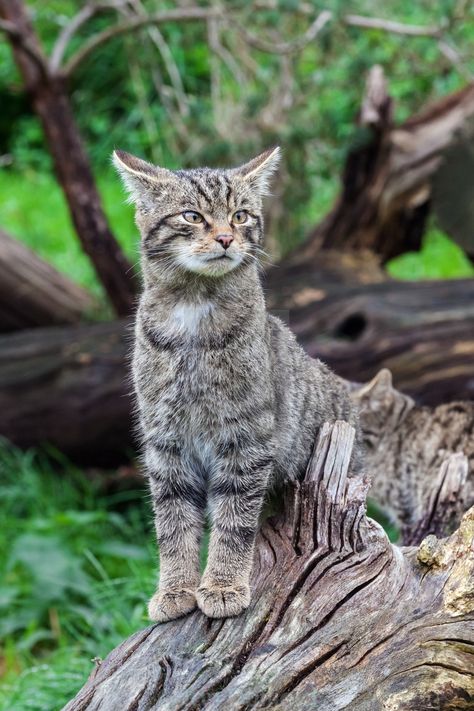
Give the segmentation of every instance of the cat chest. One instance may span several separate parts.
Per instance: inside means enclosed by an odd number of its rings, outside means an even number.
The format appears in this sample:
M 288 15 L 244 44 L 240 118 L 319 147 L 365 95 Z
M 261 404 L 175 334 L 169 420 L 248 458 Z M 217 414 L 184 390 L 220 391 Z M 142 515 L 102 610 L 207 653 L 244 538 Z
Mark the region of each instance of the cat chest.
M 223 319 L 221 311 L 213 302 L 205 301 L 194 305 L 180 302 L 154 322 L 153 326 L 140 342 L 136 357 L 139 400 L 142 412 L 168 430 L 207 431 L 225 426 L 229 422 L 235 423 L 238 418 L 247 417 L 252 408 L 252 403 L 267 402 L 271 381 L 265 344 L 256 334 L 248 333 L 238 319 Z

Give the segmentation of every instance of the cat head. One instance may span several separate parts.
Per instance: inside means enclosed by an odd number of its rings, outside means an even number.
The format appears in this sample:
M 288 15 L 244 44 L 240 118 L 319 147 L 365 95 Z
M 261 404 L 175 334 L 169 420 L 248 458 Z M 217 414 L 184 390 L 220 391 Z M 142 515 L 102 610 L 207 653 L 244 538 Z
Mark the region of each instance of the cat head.
M 364 385 L 353 390 L 350 395 L 359 410 L 359 419 L 364 441 L 369 450 L 376 448 L 380 443 L 383 437 L 391 435 L 398 427 L 415 405 L 412 398 L 400 392 L 393 387 L 391 371 L 387 369 L 381 369 L 372 380 Z
M 119 150 L 114 152 L 113 161 L 136 207 L 136 222 L 142 237 L 142 253 L 149 263 L 168 270 L 175 268 L 211 277 L 219 277 L 233 270 L 240 265 L 256 263 L 263 238 L 262 198 L 268 191 L 269 180 L 278 164 L 280 150 L 276 147 L 265 152 L 238 168 L 225 170 L 206 168 L 174 171 L 159 167 Z

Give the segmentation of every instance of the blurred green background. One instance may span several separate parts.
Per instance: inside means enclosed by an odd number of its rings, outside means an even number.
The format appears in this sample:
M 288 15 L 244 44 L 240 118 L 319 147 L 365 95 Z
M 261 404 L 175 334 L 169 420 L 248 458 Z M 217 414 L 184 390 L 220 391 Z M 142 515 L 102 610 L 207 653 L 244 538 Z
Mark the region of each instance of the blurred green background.
M 270 218 L 271 248 L 275 256 L 285 255 L 326 214 L 337 194 L 344 158 L 356 138 L 354 124 L 369 67 L 382 64 L 396 103 L 396 120 L 403 120 L 429 101 L 460 88 L 474 73 L 474 5 L 457 0 L 422 1 L 388 0 L 383 4 L 362 0 L 353 3 L 283 0 L 261 4 L 258 13 L 246 2 L 226 2 L 226 7 L 239 9 L 251 34 L 270 36 L 273 28 L 289 39 L 304 32 L 311 16 L 328 8 L 336 17 L 305 50 L 286 58 L 255 50 L 249 53 L 229 30 L 222 62 L 216 67 L 205 25 L 197 23 L 161 25 L 158 38 L 146 30 L 114 40 L 100 48 L 74 75 L 71 94 L 75 115 L 86 144 L 111 226 L 134 264 L 137 259 L 137 238 L 133 215 L 110 164 L 111 151 L 117 146 L 171 168 L 199 165 L 234 165 L 275 142 L 284 148 L 284 164 L 276 191 L 281 199 Z M 125 637 L 146 623 L 145 606 L 157 576 L 150 510 L 142 490 L 106 495 L 91 472 L 80 472 L 55 452 L 20 453 L 4 443 L 0 448 L 2 491 L 2 527 L 0 531 L 0 710 L 58 710 L 82 684 L 93 666 L 91 659 L 104 656 Z M 7 43 L 0 39 L 0 226 L 101 298 L 102 290 L 72 228 L 62 193 L 55 180 L 39 123 L 30 108 Z M 386 265 L 390 275 L 402 279 L 472 276 L 474 269 L 462 251 L 432 222 L 420 253 L 404 254 Z M 445 26 L 444 39 L 459 52 L 459 61 L 451 62 L 433 37 L 409 37 L 387 32 L 346 26 L 336 18 L 348 11 L 412 24 Z M 36 29 L 49 51 L 58 32 L 83 3 L 66 0 L 28 2 Z M 113 21 L 105 14 L 85 25 L 73 42 L 72 48 Z M 174 5 L 150 1 L 141 3 L 147 11 Z M 102 315 L 110 313 L 103 299 Z

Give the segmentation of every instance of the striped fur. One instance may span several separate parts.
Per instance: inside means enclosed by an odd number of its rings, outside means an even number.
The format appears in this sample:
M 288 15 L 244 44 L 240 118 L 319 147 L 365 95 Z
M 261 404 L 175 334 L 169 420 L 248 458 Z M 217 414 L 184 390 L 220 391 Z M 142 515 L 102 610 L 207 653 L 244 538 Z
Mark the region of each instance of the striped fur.
M 307 357 L 283 322 L 267 314 L 258 273 L 258 257 L 263 238 L 262 199 L 279 154 L 271 150 L 235 171 L 203 169 L 173 172 L 154 167 L 127 154 L 117 153 L 115 161 L 136 203 L 136 220 L 142 236 L 142 264 L 144 284 L 136 321 L 136 342 L 133 371 L 142 431 L 145 467 L 150 481 L 160 555 L 160 585 L 149 606 L 150 618 L 163 621 L 186 613 L 197 604 L 210 618 L 239 614 L 250 602 L 249 582 L 256 533 L 265 495 L 272 484 L 299 477 L 304 472 L 318 427 L 326 420 L 355 420 L 344 384 L 321 363 Z M 199 549 L 206 510 L 212 526 L 207 567 L 201 579 L 199 569 Z M 181 213 L 192 210 L 204 217 L 200 224 L 188 224 Z M 227 251 L 215 239 L 221 234 L 232 235 L 233 241 Z M 232 217 L 237 210 L 248 211 L 245 224 L 236 224 Z
M 352 397 L 360 412 L 360 422 L 365 448 L 364 462 L 373 482 L 369 494 L 385 508 L 397 525 L 412 525 L 422 517 L 433 489 L 434 480 L 442 464 L 450 454 L 462 452 L 468 457 L 469 467 L 468 478 L 463 492 L 466 509 L 474 504 L 474 401 L 445 403 L 433 408 L 416 405 L 411 398 L 393 388 L 391 372 L 384 368 L 369 383 L 354 391 Z

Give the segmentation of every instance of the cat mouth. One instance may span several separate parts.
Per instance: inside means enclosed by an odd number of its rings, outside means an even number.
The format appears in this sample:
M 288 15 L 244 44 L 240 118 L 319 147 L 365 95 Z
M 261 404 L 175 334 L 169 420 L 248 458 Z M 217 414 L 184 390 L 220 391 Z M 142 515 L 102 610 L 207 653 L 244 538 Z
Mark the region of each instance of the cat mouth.
M 200 254 L 181 254 L 177 261 L 186 269 L 192 272 L 215 276 L 219 276 L 228 272 L 237 267 L 242 260 L 242 255 L 235 251 L 233 254 L 224 253 L 218 254 L 214 253 Z
M 218 261 L 229 260 L 233 260 L 232 256 L 227 254 L 223 254 L 221 255 L 211 256 L 206 259 L 206 261 Z

